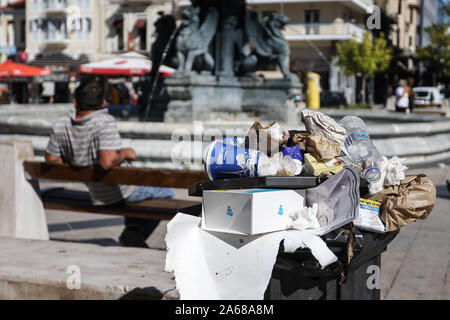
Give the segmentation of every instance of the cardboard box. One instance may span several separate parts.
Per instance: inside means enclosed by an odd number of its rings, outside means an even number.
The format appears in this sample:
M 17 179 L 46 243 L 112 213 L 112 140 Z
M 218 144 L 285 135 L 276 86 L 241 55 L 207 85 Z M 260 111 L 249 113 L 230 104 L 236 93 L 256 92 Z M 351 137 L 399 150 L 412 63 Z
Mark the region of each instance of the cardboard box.
M 327 162 L 323 162 L 314 157 L 312 154 L 305 154 L 305 173 L 312 175 L 317 176 L 324 172 L 330 172 L 335 174 L 341 171 L 344 167 L 352 164 L 351 160 L 345 156 L 337 157 L 332 160 Z
M 248 190 L 205 191 L 204 190 L 203 198 L 202 229 L 211 231 L 245 235 L 254 235 L 278 231 L 285 230 L 291 221 L 290 214 L 296 209 L 304 206 L 304 194 L 305 190 L 293 191 L 295 190 L 281 190 L 252 189 Z

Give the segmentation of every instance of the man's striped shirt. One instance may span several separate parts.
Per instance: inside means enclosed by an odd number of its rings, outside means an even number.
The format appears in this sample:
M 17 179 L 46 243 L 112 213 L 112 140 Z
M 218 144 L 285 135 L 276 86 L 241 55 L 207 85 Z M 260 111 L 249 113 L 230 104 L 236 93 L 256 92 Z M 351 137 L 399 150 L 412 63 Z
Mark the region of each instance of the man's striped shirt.
M 62 157 L 64 162 L 76 167 L 87 167 L 99 164 L 99 150 L 115 150 L 120 151 L 122 144 L 120 136 L 115 119 L 110 115 L 106 109 L 102 109 L 92 113 L 82 119 L 75 119 L 75 114 L 68 114 L 58 119 L 54 125 L 51 134 L 49 143 L 46 152 L 51 155 Z M 95 205 L 107 205 L 117 203 L 125 199 L 131 195 L 136 188 L 132 186 L 108 185 L 93 183 L 86 183 L 92 200 Z

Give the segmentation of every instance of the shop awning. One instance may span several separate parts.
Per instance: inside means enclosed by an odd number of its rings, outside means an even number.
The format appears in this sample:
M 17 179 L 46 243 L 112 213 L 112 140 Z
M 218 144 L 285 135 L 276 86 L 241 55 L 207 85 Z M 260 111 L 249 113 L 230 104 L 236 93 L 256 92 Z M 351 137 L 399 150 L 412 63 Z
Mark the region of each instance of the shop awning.
M 152 62 L 142 55 L 132 52 L 119 56 L 118 58 L 110 59 L 103 61 L 90 63 L 81 65 L 79 69 L 79 74 L 105 75 L 114 76 L 138 76 L 148 74 L 152 68 Z M 162 65 L 159 70 L 162 77 L 165 78 L 171 75 L 175 70 L 169 67 Z
M 24 9 L 25 7 L 25 0 L 17 0 L 15 1 L 9 1 L 6 5 L 2 6 L 0 6 L 0 10 L 5 11 L 16 9 Z
M 137 20 L 137 21 L 134 26 L 135 29 L 140 29 L 145 28 L 147 24 L 147 20 L 145 19 L 141 19 Z
M 27 65 L 15 63 L 15 62 L 9 60 L 4 63 L 0 65 L 0 78 L 28 77 L 47 76 L 51 74 L 51 70 L 46 69 Z

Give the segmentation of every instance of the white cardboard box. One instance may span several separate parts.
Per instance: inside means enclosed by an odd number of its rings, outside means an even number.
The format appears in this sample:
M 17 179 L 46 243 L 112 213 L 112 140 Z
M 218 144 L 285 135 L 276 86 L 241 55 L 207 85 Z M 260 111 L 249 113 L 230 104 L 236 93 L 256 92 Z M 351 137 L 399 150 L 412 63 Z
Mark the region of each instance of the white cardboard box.
M 251 189 L 249 190 L 204 191 L 203 198 L 202 229 L 210 231 L 247 235 L 254 235 L 278 231 L 285 230 L 291 221 L 290 214 L 296 209 L 304 206 L 304 190 L 295 191 L 293 190 L 281 190 Z

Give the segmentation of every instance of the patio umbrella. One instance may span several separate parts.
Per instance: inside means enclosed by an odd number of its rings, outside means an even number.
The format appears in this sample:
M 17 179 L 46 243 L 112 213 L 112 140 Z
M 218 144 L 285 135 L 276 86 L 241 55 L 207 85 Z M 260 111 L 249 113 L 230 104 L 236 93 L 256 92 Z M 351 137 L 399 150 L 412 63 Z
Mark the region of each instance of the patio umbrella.
M 29 78 L 39 76 L 47 76 L 51 74 L 51 70 L 46 69 L 27 65 L 15 63 L 15 62 L 9 60 L 4 63 L 0 65 L 0 78 L 9 78 L 22 77 Z
M 148 74 L 152 68 L 152 63 L 146 56 L 134 52 L 130 52 L 120 56 L 117 58 L 85 64 L 79 67 L 79 73 L 84 74 L 114 76 L 138 76 Z M 175 70 L 169 67 L 162 65 L 159 70 L 163 78 L 170 76 Z
M 4 63 L 0 65 L 0 78 L 5 78 L 9 79 L 9 85 L 11 89 L 11 93 L 13 92 L 12 85 L 12 78 L 33 78 L 39 76 L 47 76 L 52 74 L 51 70 L 46 69 L 27 65 L 16 63 L 9 60 Z M 12 99 L 15 100 L 15 97 L 13 93 Z

